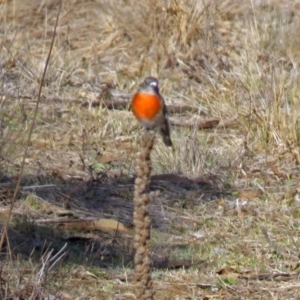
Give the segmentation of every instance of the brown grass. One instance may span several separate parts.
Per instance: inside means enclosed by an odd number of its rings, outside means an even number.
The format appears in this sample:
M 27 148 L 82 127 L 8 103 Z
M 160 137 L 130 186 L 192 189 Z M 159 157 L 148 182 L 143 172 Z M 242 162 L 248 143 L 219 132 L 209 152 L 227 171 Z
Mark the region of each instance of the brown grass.
M 51 247 L 57 252 L 68 241 L 68 253 L 58 266 L 49 271 L 44 293 L 53 294 L 59 299 L 75 299 L 79 294 L 91 299 L 133 299 L 132 256 L 132 235 L 123 233 L 81 232 L 64 230 L 63 225 L 37 223 L 43 219 L 66 218 L 60 209 L 70 210 L 75 218 L 113 218 L 130 227 L 132 220 L 132 199 L 136 140 L 140 127 L 129 111 L 92 106 L 92 102 L 101 99 L 129 98 L 146 75 L 157 76 L 167 104 L 189 105 L 197 108 L 198 112 L 173 115 L 169 119 L 184 120 L 219 118 L 227 120 L 237 115 L 237 125 L 204 130 L 174 126 L 171 134 L 176 150 L 174 154 L 169 152 L 158 137 L 152 156 L 154 174 L 173 173 L 182 177 L 164 175 L 162 181 L 153 181 L 151 186 L 153 230 L 152 244 L 154 265 L 153 278 L 157 299 L 288 299 L 299 298 L 299 190 L 299 70 L 299 3 L 288 1 L 181 1 L 64 1 L 57 35 L 25 168 L 26 173 L 14 212 L 10 234 L 13 262 L 3 251 L 0 289 L 18 292 L 26 284 L 38 284 L 38 275 L 42 265 L 41 258 Z M 0 156 L 1 162 L 1 225 L 11 196 L 11 187 L 18 172 L 44 66 L 49 47 L 59 1 L 11 1 L 1 1 L 0 33 L 2 42 L 0 52 L 1 80 Z M 89 106 L 82 106 L 79 102 L 89 102 Z M 174 269 L 176 264 L 185 268 Z

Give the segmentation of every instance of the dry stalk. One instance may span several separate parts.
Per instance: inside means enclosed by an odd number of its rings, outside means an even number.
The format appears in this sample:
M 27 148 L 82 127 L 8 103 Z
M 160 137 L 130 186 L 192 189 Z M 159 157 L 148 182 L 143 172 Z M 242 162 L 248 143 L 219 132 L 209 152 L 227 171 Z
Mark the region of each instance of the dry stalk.
M 150 255 L 150 232 L 151 220 L 149 214 L 149 204 L 150 198 L 147 192 L 150 183 L 151 163 L 151 151 L 153 147 L 155 135 L 154 132 L 147 132 L 142 135 L 140 151 L 138 152 L 136 165 L 137 173 L 137 177 L 135 181 L 134 200 L 134 215 L 135 235 L 134 239 L 135 257 L 134 261 L 135 265 L 136 298 L 140 300 L 149 299 L 154 299 L 154 295 L 152 287 L 151 273 L 150 268 L 151 264 Z
M 55 39 L 56 35 L 56 30 L 57 30 L 60 13 L 61 11 L 62 1 L 59 1 L 58 10 L 55 24 L 51 42 L 44 69 L 40 80 L 38 94 L 36 104 L 34 109 L 34 113 L 32 121 L 30 125 L 29 132 L 27 140 L 22 158 L 21 165 L 13 195 L 10 203 L 8 215 L 1 233 L 0 244 L 0 253 L 2 250 L 6 240 L 8 245 L 10 244 L 7 237 L 8 233 L 8 229 L 13 209 L 20 187 L 21 181 L 23 177 L 24 168 L 28 150 L 35 125 L 38 110 L 41 99 L 41 94 L 45 79 L 46 73 L 48 68 Z M 12 259 L 11 251 L 9 246 L 9 253 Z

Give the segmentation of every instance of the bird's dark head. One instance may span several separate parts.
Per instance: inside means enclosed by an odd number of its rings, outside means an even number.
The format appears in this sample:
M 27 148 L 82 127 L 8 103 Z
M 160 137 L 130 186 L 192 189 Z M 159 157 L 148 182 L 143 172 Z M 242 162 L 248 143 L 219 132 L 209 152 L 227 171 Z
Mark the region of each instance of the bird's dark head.
M 150 91 L 154 92 L 158 94 L 159 92 L 159 90 L 158 79 L 154 77 L 147 77 L 143 82 L 140 87 L 141 90 Z

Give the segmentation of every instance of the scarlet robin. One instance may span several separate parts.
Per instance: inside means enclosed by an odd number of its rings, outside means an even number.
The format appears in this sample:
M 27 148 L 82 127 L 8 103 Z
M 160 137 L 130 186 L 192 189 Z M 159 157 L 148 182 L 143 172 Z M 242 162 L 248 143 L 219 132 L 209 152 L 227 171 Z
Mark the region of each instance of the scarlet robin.
M 133 97 L 131 103 L 133 113 L 140 123 L 144 127 L 149 130 L 158 130 L 162 136 L 164 144 L 167 146 L 172 146 L 172 142 L 170 136 L 170 129 L 168 120 L 167 115 L 167 109 L 163 98 L 159 92 L 158 80 L 153 77 L 147 77 L 140 86 L 137 92 Z

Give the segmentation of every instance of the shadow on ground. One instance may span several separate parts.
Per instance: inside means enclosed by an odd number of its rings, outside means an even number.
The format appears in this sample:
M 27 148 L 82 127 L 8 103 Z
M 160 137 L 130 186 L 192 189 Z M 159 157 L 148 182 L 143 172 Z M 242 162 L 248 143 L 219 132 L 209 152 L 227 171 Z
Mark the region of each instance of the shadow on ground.
M 43 176 L 28 176 L 23 179 L 22 184 L 14 210 L 10 229 L 8 234 L 10 247 L 14 256 L 20 255 L 25 259 L 39 260 L 42 254 L 52 248 L 57 253 L 67 242 L 67 255 L 64 261 L 69 263 L 86 264 L 103 267 L 132 267 L 133 249 L 132 244 L 134 231 L 133 224 L 133 201 L 134 179 L 124 175 L 112 178 L 103 173 L 99 173 L 97 177 L 86 180 L 75 178 L 64 180 L 53 175 Z M 154 175 L 149 190 L 151 198 L 150 212 L 153 230 L 170 235 L 178 235 L 178 228 L 182 222 L 187 227 L 187 220 L 180 211 L 185 208 L 192 208 L 204 202 L 214 200 L 224 192 L 223 187 L 218 178 L 209 176 L 193 180 L 173 174 Z M 80 230 L 64 226 L 72 221 L 87 220 L 112 219 L 118 221 L 125 226 L 126 231 L 113 230 L 104 232 L 96 230 Z M 1 228 L 6 218 L 10 199 L 13 193 L 14 179 L 2 175 L 1 190 Z M 169 251 L 160 247 L 156 247 L 154 266 L 164 268 L 172 266 L 165 257 L 165 253 Z M 8 249 L 8 245 L 4 244 L 3 255 Z

